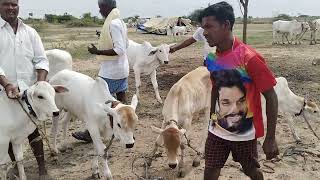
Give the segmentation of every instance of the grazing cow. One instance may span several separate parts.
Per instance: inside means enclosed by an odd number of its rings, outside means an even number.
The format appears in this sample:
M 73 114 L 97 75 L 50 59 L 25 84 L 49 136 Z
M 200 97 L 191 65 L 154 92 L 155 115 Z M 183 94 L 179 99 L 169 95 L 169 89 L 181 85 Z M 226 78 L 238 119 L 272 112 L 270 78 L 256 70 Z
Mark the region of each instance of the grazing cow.
M 43 121 L 52 119 L 53 115 L 59 115 L 59 110 L 56 105 L 54 98 L 56 93 L 54 92 L 60 93 L 65 92 L 68 90 L 61 86 L 52 86 L 48 83 L 43 81 L 36 83 L 26 90 L 20 94 L 20 98 L 17 100 L 9 99 L 6 94 L 2 87 L 0 90 L 0 112 L 1 116 L 0 131 L 0 180 L 6 180 L 6 163 L 8 163 L 8 152 L 9 142 L 13 143 L 12 144 L 13 150 L 19 172 L 19 176 L 21 180 L 26 180 L 26 176 L 24 171 L 23 160 L 23 144 L 25 139 L 37 128 L 29 118 L 29 117 L 26 113 L 27 111 L 34 120 L 39 121 Z M 22 103 L 23 107 L 26 111 L 23 110 L 21 106 L 18 102 L 18 100 Z
M 45 52 L 47 57 L 49 61 L 49 65 L 50 69 L 49 73 L 47 77 L 49 79 L 58 72 L 64 69 L 67 69 L 72 70 L 72 66 L 73 60 L 72 62 L 72 57 L 69 52 L 63 50 L 57 49 L 53 49 L 51 50 L 46 50 Z
M 286 37 L 289 44 L 292 42 L 293 42 L 294 40 L 296 45 L 298 41 L 299 44 L 301 44 L 301 40 L 306 31 L 310 29 L 310 27 L 308 23 L 306 22 L 299 22 L 295 20 L 289 21 L 278 20 L 278 21 L 273 22 L 273 44 L 279 44 L 279 39 L 278 35 L 281 34 L 282 34 L 282 42 L 284 45 L 283 38 L 284 37 Z M 290 38 L 291 42 L 288 39 L 288 35 Z
M 156 68 L 163 64 L 168 64 L 169 62 L 169 55 L 170 45 L 164 44 L 161 45 L 157 47 L 153 47 L 150 43 L 145 41 L 141 44 L 135 42 L 131 40 L 129 40 L 129 45 L 127 50 L 127 54 L 129 62 L 130 68 L 132 68 L 134 72 L 135 76 L 136 92 L 136 94 L 139 98 L 139 88 L 141 85 L 140 75 L 143 74 L 150 75 L 151 80 L 158 102 L 162 103 L 161 97 L 160 97 L 158 89 L 158 85 L 156 77 Z
M 58 107 L 68 112 L 63 123 L 64 129 L 64 139 L 66 139 L 66 132 L 70 117 L 74 117 L 83 121 L 89 131 L 92 138 L 95 151 L 95 156 L 92 161 L 92 169 L 94 177 L 99 177 L 99 156 L 102 160 L 104 165 L 104 176 L 108 178 L 113 179 L 109 168 L 107 162 L 105 149 L 106 147 L 101 138 L 111 138 L 113 135 L 116 139 L 120 139 L 121 143 L 125 144 L 127 148 L 132 148 L 135 142 L 133 132 L 134 134 L 135 123 L 137 122 L 138 118 L 135 111 L 138 101 L 137 97 L 134 95 L 132 99 L 131 105 L 125 105 L 116 101 L 116 99 L 110 94 L 107 83 L 103 79 L 99 78 L 95 80 L 88 76 L 83 74 L 68 70 L 64 70 L 59 72 L 49 80 L 52 85 L 63 85 L 69 89 L 69 92 L 56 96 L 55 100 Z M 56 142 L 58 120 L 53 120 L 52 134 L 54 139 L 53 144 L 53 148 L 57 153 Z M 112 105 L 104 103 L 107 101 L 112 102 Z
M 210 74 L 206 67 L 199 67 L 181 78 L 177 83 L 173 85 L 168 94 L 165 100 L 162 112 L 164 119 L 161 129 L 152 126 L 153 131 L 160 134 L 157 138 L 154 149 L 152 155 L 156 153 L 158 147 L 163 145 L 167 153 L 169 167 L 173 169 L 179 164 L 179 176 L 185 176 L 184 163 L 183 159 L 184 157 L 184 151 L 185 147 L 184 142 L 186 140 L 184 137 L 186 130 L 190 129 L 192 120 L 195 113 L 205 109 L 205 121 L 209 121 L 210 108 L 211 104 L 211 94 L 212 84 L 210 78 Z M 180 146 L 181 152 L 181 159 L 178 164 L 178 150 Z M 208 131 L 204 131 L 205 135 Z
M 320 28 L 320 19 L 316 19 L 314 20 L 310 22 L 309 22 L 311 34 L 311 38 L 310 45 L 317 44 L 316 37 L 316 33 Z
M 175 26 L 171 27 L 173 26 L 168 26 L 167 29 L 167 35 L 178 36 L 185 35 L 187 31 L 186 26 Z
M 291 131 L 293 134 L 294 138 L 296 141 L 300 141 L 300 139 L 294 129 L 292 118 L 296 116 L 298 116 L 302 115 L 305 120 L 307 121 L 310 119 L 320 119 L 320 112 L 318 107 L 315 103 L 304 98 L 296 95 L 289 88 L 287 80 L 283 77 L 280 77 L 276 78 L 277 82 L 276 86 L 274 88 L 276 93 L 278 97 L 278 109 L 279 113 L 282 113 L 286 116 L 284 116 L 288 123 Z M 266 122 L 266 106 L 264 97 L 261 95 L 262 108 L 264 121 Z

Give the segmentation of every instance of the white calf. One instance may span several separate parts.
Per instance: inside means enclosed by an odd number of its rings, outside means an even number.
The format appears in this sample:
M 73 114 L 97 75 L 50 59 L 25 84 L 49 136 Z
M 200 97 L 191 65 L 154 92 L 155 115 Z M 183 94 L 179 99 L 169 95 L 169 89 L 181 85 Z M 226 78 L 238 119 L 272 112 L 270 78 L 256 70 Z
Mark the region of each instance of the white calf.
M 185 35 L 187 31 L 185 26 L 176 26 L 170 27 L 172 26 L 168 26 L 167 29 L 167 35 L 178 36 Z
M 169 167 L 173 169 L 179 164 L 179 176 L 184 176 L 185 172 L 183 168 L 184 164 L 183 157 L 184 159 L 184 151 L 185 147 L 183 141 L 185 141 L 184 134 L 191 126 L 191 124 L 194 114 L 202 110 L 205 110 L 205 121 L 209 120 L 211 97 L 212 84 L 210 78 L 210 74 L 206 67 L 199 67 L 181 78 L 177 83 L 173 85 L 168 94 L 165 100 L 162 112 L 164 119 L 161 129 L 152 126 L 153 131 L 160 134 L 157 138 L 154 149 L 152 155 L 156 153 L 158 147 L 163 145 L 166 150 L 167 154 Z M 178 150 L 180 146 L 181 152 L 181 159 L 178 164 Z M 206 135 L 208 131 L 204 131 Z
M 136 94 L 139 98 L 139 88 L 141 85 L 140 75 L 143 74 L 150 75 L 151 80 L 158 102 L 163 103 L 159 94 L 158 85 L 156 77 L 156 68 L 163 64 L 168 64 L 169 62 L 169 55 L 170 45 L 164 44 L 163 44 L 157 47 L 153 47 L 149 42 L 144 42 L 141 44 L 135 42 L 131 40 L 129 40 L 129 46 L 127 50 L 127 52 L 130 68 L 134 69 L 136 88 Z
M 9 142 L 12 142 L 13 151 L 15 158 L 17 162 L 17 166 L 19 171 L 19 176 L 21 180 L 26 180 L 26 177 L 22 160 L 23 160 L 23 149 L 22 147 L 25 140 L 36 128 L 36 127 L 29 118 L 20 105 L 17 100 L 13 100 L 8 98 L 4 90 L 0 88 L 0 112 L 1 116 L 0 131 L 0 168 L 1 166 L 0 179 L 2 180 L 6 180 L 6 163 L 8 163 L 8 152 Z M 34 120 L 43 121 L 52 119 L 53 114 L 58 115 L 59 110 L 56 105 L 54 100 L 55 94 L 55 89 L 58 93 L 67 91 L 64 87 L 60 86 L 52 87 L 49 83 L 42 81 L 44 82 L 38 82 L 25 91 L 21 93 L 19 100 L 23 105 L 23 107 L 30 115 Z
M 73 60 L 72 62 L 72 57 L 69 52 L 63 50 L 57 49 L 53 49 L 51 50 L 46 50 L 45 52 L 47 57 L 49 61 L 49 65 L 50 69 L 49 73 L 47 77 L 49 79 L 58 72 L 62 70 L 67 69 L 72 70 L 72 66 Z
M 96 154 L 92 162 L 93 176 L 99 177 L 99 156 L 102 160 L 104 165 L 104 176 L 108 178 L 113 179 L 109 168 L 107 162 L 105 149 L 106 147 L 101 138 L 110 138 L 114 135 L 115 139 L 120 139 L 121 143 L 126 144 L 126 148 L 132 148 L 135 142 L 133 134 L 135 125 L 138 119 L 135 111 L 138 101 L 137 97 L 133 95 L 131 105 L 125 105 L 116 101 L 109 91 L 107 83 L 103 79 L 99 78 L 95 80 L 83 74 L 68 70 L 64 70 L 59 72 L 51 78 L 50 83 L 63 85 L 69 89 L 68 93 L 57 95 L 55 99 L 58 107 L 67 111 L 68 114 L 65 119 L 64 126 L 64 138 L 65 140 L 67 127 L 71 116 L 75 117 L 83 121 L 88 129 L 92 138 L 95 151 Z M 57 125 L 58 121 L 54 121 L 52 129 L 52 134 L 54 138 L 53 145 L 56 151 L 58 151 L 56 147 Z M 113 102 L 111 107 L 111 103 L 105 104 L 106 101 Z
M 296 141 L 300 141 L 300 139 L 294 129 L 293 122 L 293 117 L 302 115 L 305 120 L 307 121 L 310 119 L 320 119 L 320 112 L 318 107 L 315 103 L 304 98 L 296 95 L 289 88 L 287 80 L 283 77 L 280 77 L 276 78 L 277 82 L 276 86 L 274 88 L 276 93 L 278 97 L 278 111 L 283 114 L 289 125 L 291 131 Z M 266 122 L 266 106 L 264 97 L 261 94 L 262 107 L 264 122 Z

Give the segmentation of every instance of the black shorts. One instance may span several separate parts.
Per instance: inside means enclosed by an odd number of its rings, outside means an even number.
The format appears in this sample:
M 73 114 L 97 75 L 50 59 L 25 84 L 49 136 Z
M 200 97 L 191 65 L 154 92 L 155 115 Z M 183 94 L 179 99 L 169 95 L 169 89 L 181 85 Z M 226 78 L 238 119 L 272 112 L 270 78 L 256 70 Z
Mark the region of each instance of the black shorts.
M 231 141 L 225 140 L 209 132 L 208 135 L 205 146 L 205 167 L 207 168 L 222 169 L 231 151 L 234 161 L 239 162 L 242 166 L 243 167 L 250 168 L 255 167 L 259 168 L 260 166 L 257 160 L 258 155 L 257 150 L 257 141 L 256 139 L 248 141 Z

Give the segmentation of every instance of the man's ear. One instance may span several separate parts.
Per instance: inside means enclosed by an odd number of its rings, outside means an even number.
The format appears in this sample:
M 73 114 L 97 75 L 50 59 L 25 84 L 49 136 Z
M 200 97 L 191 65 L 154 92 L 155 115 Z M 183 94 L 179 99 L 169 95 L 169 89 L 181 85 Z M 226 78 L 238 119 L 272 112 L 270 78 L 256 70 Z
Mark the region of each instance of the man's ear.
M 227 19 L 224 23 L 225 27 L 226 30 L 230 30 L 231 28 L 231 22 L 228 20 Z

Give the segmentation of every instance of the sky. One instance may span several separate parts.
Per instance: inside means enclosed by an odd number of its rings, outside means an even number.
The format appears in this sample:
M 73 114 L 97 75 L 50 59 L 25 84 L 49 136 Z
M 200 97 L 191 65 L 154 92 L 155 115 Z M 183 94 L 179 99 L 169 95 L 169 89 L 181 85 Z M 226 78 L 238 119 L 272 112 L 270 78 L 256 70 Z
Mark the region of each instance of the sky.
M 164 17 L 188 15 L 195 9 L 206 7 L 209 3 L 213 4 L 221 0 L 117 0 L 117 4 L 123 18 L 131 16 L 138 15 L 141 17 L 155 17 L 156 15 L 160 15 Z M 100 16 L 97 1 L 99 0 L 20 0 L 20 17 L 28 17 L 29 12 L 33 12 L 34 16 L 40 18 L 44 16 L 44 14 L 62 14 L 66 12 L 69 14 L 79 17 L 84 13 L 89 12 L 93 15 Z M 281 13 L 292 15 L 306 14 L 309 15 L 320 15 L 319 6 L 320 8 L 320 0 L 249 0 L 249 16 L 258 17 L 271 17 Z M 228 2 L 234 7 L 236 17 L 241 16 L 238 0 L 225 0 Z

